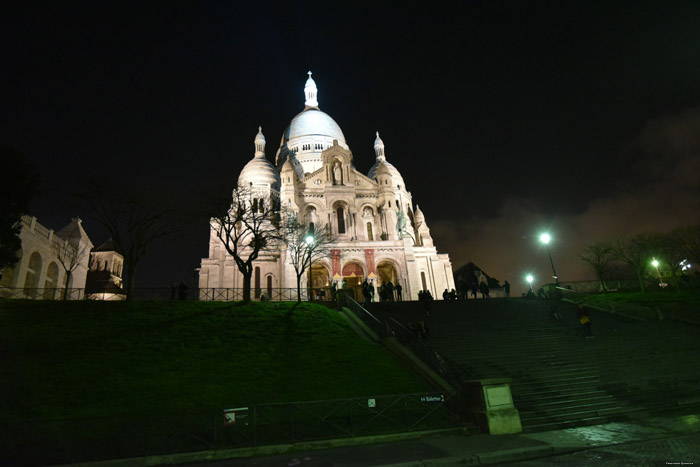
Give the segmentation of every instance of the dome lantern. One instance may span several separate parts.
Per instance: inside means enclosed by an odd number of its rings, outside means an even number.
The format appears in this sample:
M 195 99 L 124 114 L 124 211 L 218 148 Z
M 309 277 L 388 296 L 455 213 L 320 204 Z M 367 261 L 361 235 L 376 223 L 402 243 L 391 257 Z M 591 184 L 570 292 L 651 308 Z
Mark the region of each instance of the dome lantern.
M 255 147 L 255 157 L 265 157 L 265 147 L 266 141 L 264 136 L 262 133 L 261 126 L 259 126 L 259 130 L 256 136 L 254 141 Z
M 384 151 L 385 151 L 384 143 L 383 142 L 379 136 L 378 130 L 376 133 L 376 138 L 374 144 L 374 148 L 377 160 L 381 161 L 385 161 L 386 160 Z
M 311 78 L 312 72 L 308 71 L 309 78 L 307 80 L 305 84 L 304 90 L 305 96 L 305 106 L 310 107 L 318 107 L 318 102 L 317 98 L 318 94 L 318 90 L 315 81 Z

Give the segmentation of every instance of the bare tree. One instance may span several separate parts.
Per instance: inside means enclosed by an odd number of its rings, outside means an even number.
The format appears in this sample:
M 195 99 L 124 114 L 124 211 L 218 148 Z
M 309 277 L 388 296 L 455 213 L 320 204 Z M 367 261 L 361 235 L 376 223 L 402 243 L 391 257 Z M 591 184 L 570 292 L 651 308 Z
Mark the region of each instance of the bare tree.
M 66 300 L 68 297 L 68 291 L 73 273 L 85 260 L 89 255 L 93 245 L 88 241 L 84 240 L 81 234 L 81 229 L 80 225 L 82 221 L 77 217 L 67 228 L 57 234 L 54 238 L 52 246 L 53 251 L 65 272 L 65 283 L 63 296 Z
M 107 229 L 112 239 L 116 251 L 123 256 L 126 267 L 126 288 L 127 300 L 132 299 L 135 285 L 136 271 L 139 263 L 146 253 L 148 249 L 155 241 L 172 234 L 177 230 L 170 217 L 172 210 L 165 199 L 155 195 L 143 193 L 135 189 L 118 188 L 113 184 L 105 183 L 91 185 L 85 195 L 89 200 L 94 218 Z
M 238 187 L 233 192 L 232 199 L 224 204 L 220 203 L 217 210 L 210 220 L 211 229 L 221 241 L 226 250 L 233 258 L 243 277 L 243 301 L 248 303 L 251 299 L 251 281 L 253 270 L 253 264 L 262 252 L 269 250 L 278 246 L 280 237 L 279 224 L 279 201 L 263 192 L 259 193 L 245 187 Z
M 679 248 L 685 257 L 681 259 L 687 259 L 693 264 L 700 264 L 700 224 L 690 226 L 677 228 L 670 233 Z
M 680 291 L 679 278 L 681 274 L 682 267 L 681 263 L 685 260 L 689 260 L 697 264 L 696 258 L 700 259 L 700 226 L 690 226 L 675 229 L 669 233 L 661 236 L 662 241 L 658 253 L 659 259 L 662 259 L 660 266 L 670 277 L 677 291 Z
M 287 248 L 287 255 L 295 270 L 297 285 L 297 302 L 301 302 L 301 276 L 310 268 L 314 261 L 324 258 L 329 256 L 333 239 L 328 227 L 317 228 L 311 223 L 307 224 L 299 220 L 298 216 L 293 212 L 287 212 L 284 217 L 283 234 L 283 241 Z
M 644 275 L 651 263 L 652 257 L 659 248 L 661 244 L 661 240 L 658 234 L 650 233 L 641 233 L 626 239 L 620 239 L 612 243 L 612 254 L 618 259 L 628 265 L 636 274 L 642 293 L 645 293 L 644 279 Z
M 608 290 L 604 281 L 611 269 L 612 264 L 615 259 L 613 255 L 613 250 L 612 245 L 608 242 L 599 241 L 591 244 L 586 245 L 583 253 L 579 255 L 579 259 L 590 266 L 594 271 L 604 291 Z

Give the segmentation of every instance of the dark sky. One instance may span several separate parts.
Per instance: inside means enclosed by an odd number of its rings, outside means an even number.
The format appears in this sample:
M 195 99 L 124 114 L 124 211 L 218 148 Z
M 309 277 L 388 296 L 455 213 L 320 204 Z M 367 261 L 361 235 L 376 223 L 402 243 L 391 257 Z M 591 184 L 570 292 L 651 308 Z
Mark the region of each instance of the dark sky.
M 82 180 L 111 176 L 164 193 L 200 194 L 233 187 L 242 168 L 254 154 L 253 139 L 260 124 L 267 139 L 267 158 L 273 160 L 284 128 L 303 107 L 303 86 L 310 69 L 319 89 L 319 104 L 342 128 L 359 170 L 366 173 L 374 161 L 374 132 L 380 130 L 389 161 L 398 168 L 431 227 L 439 252 L 450 254 L 455 269 L 472 259 L 491 275 L 519 285 L 526 270 L 544 282 L 550 274 L 548 260 L 535 238 L 541 229 L 552 230 L 552 252 L 561 279 L 583 279 L 591 275 L 575 260 L 584 243 L 653 228 L 662 231 L 700 221 L 700 2 L 666 1 L 507 2 L 493 1 L 428 2 L 412 8 L 401 2 L 289 2 L 272 5 L 259 2 L 18 2 L 1 7 L 0 141 L 22 150 L 43 176 L 31 210 L 45 226 L 58 229 L 85 209 L 67 195 Z M 192 271 L 207 252 L 208 228 L 205 222 L 152 249 L 139 276 L 140 286 L 164 286 L 182 279 L 192 281 Z M 106 234 L 89 218 L 85 224 L 95 245 L 106 240 Z

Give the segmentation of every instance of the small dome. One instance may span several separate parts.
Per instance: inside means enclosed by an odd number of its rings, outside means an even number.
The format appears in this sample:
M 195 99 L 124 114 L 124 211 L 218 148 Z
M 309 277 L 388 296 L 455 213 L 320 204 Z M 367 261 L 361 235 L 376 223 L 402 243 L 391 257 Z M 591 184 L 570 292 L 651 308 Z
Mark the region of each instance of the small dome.
M 376 138 L 374 144 L 376 159 L 375 164 L 370 169 L 367 176 L 372 179 L 376 178 L 379 169 L 382 165 L 386 165 L 389 173 L 391 175 L 393 184 L 401 187 L 405 189 L 404 181 L 398 170 L 390 163 L 386 160 L 384 143 L 380 137 L 378 132 L 376 132 Z
M 248 162 L 239 175 L 238 184 L 240 186 L 258 188 L 272 188 L 279 191 L 280 183 L 280 178 L 279 174 L 275 168 L 265 157 L 264 151 L 265 147 L 265 139 L 260 126 L 254 141 L 256 151 L 252 160 Z
M 392 181 L 394 185 L 398 185 L 405 189 L 404 181 L 401 175 L 398 170 L 392 164 L 385 160 L 379 160 L 379 158 L 368 172 L 368 177 L 372 179 L 376 179 L 380 167 L 386 167 L 386 169 L 392 177 Z
M 287 171 L 294 171 L 294 166 L 289 157 L 289 155 L 283 165 L 281 170 L 282 172 Z
M 280 185 L 280 178 L 279 174 L 273 165 L 264 157 L 257 156 L 250 160 L 246 165 L 241 172 L 238 180 L 239 186 L 268 187 L 278 190 Z
M 383 175 L 388 175 L 392 177 L 393 177 L 392 173 L 388 166 L 388 163 L 384 162 L 380 162 L 376 171 L 376 176 Z

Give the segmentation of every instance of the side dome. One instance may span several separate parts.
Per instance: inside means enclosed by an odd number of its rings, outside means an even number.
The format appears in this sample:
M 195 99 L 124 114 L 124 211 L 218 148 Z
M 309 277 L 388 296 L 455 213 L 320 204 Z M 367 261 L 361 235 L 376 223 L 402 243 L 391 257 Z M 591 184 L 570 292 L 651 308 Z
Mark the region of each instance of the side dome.
M 385 167 L 391 176 L 394 184 L 399 185 L 405 189 L 404 181 L 401 175 L 398 170 L 392 164 L 385 160 L 383 161 L 377 160 L 373 166 L 370 169 L 367 176 L 372 179 L 376 178 L 379 171 L 380 166 Z
M 393 183 L 405 189 L 404 181 L 397 168 L 386 160 L 385 149 L 384 144 L 377 131 L 374 146 L 376 157 L 375 164 L 370 169 L 367 175 L 370 179 L 376 179 L 380 167 L 387 167 L 383 169 L 388 171 L 392 178 Z
M 239 186 L 250 186 L 254 188 L 259 187 L 269 187 L 279 191 L 280 183 L 280 175 L 272 164 L 264 157 L 260 158 L 256 157 L 249 161 L 240 173 L 238 181 Z
M 238 186 L 257 188 L 270 188 L 279 191 L 280 185 L 280 174 L 270 162 L 265 157 L 265 139 L 260 127 L 255 139 L 255 155 L 253 159 L 247 163 L 241 172 L 238 179 Z

